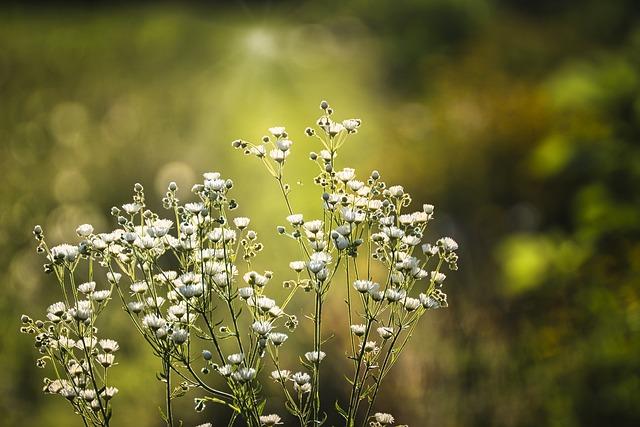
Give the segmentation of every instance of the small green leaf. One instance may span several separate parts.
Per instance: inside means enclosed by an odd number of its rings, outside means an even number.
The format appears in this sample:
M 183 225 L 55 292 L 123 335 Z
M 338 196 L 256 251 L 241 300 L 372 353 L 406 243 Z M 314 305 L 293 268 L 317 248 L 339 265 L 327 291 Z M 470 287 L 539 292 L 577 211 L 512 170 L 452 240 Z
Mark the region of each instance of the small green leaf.
M 265 406 L 266 404 L 266 399 L 264 399 L 257 405 L 258 414 L 262 414 Z
M 339 414 L 340 415 L 346 420 L 348 416 L 347 412 L 343 409 L 341 407 L 338 402 L 337 400 L 335 403 L 335 407 Z

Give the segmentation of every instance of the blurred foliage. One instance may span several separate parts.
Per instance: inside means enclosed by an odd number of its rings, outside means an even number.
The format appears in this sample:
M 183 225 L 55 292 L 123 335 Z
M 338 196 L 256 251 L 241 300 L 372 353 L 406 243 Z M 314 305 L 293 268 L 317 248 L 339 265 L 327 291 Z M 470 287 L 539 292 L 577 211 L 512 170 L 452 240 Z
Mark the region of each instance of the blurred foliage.
M 19 314 L 39 315 L 57 292 L 43 273 L 30 234 L 33 225 L 41 222 L 51 240 L 71 239 L 77 223 L 92 222 L 99 231 L 110 227 L 109 208 L 126 200 L 133 183 L 140 181 L 160 197 L 167 182 L 174 179 L 186 190 L 202 171 L 218 170 L 235 178 L 242 213 L 251 215 L 268 247 L 282 247 L 282 257 L 262 261 L 284 279 L 294 249 L 277 239 L 273 230 L 286 214 L 275 189 L 256 164 L 235 154 L 228 143 L 235 138 L 256 139 L 271 125 L 284 124 L 295 138 L 301 182 L 292 184 L 301 210 L 311 211 L 315 199 L 301 196 L 311 176 L 304 153 L 316 148 L 301 135 L 305 126 L 316 118 L 318 100 L 328 98 L 341 117 L 356 115 L 364 120 L 363 130 L 346 150 L 342 161 L 364 171 L 379 168 L 387 181 L 404 184 L 417 201 L 435 202 L 438 214 L 433 237 L 449 233 L 461 243 L 461 270 L 450 277 L 450 308 L 424 319 L 423 328 L 400 362 L 379 405 L 412 426 L 630 426 L 640 424 L 640 228 L 640 24 L 635 2 L 415 0 L 404 2 L 251 2 L 215 7 L 198 4 L 188 7 L 162 5 L 80 8 L 71 5 L 5 6 L 0 14 L 0 195 L 1 359 L 4 373 L 0 388 L 3 425 L 67 426 L 75 422 L 62 402 L 42 395 L 29 339 L 17 334 Z M 116 381 L 121 391 L 115 406 L 115 425 L 161 425 L 155 404 L 162 393 L 152 374 L 157 369 L 122 315 L 104 327 L 117 330 L 123 351 Z M 333 331 L 346 330 L 339 299 L 329 316 Z M 197 423 L 188 398 L 180 410 L 189 425 Z M 324 386 L 338 395 L 342 389 L 334 382 Z M 340 357 L 340 334 L 333 353 Z

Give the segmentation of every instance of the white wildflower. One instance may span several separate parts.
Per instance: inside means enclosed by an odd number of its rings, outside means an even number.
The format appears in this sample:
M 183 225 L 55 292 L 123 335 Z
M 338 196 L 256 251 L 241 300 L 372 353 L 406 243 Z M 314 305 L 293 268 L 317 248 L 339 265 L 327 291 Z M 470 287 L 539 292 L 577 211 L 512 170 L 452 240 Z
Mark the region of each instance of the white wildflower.
M 293 143 L 293 142 L 287 139 L 281 139 L 275 142 L 278 149 L 284 152 L 288 152 L 288 151 L 291 147 Z
M 180 319 L 181 318 L 186 314 L 187 310 L 187 305 L 185 301 L 181 301 L 179 304 L 171 305 L 168 309 L 168 314 L 175 317 L 176 319 Z
M 405 236 L 402 238 L 402 242 L 410 246 L 416 246 L 420 244 L 421 240 L 417 236 L 411 235 L 407 235 L 409 236 Z
M 314 351 L 313 352 L 309 352 L 305 353 L 305 357 L 309 362 L 314 363 L 318 363 L 322 361 L 325 357 L 326 356 L 325 352 L 321 351 L 320 352 Z
M 229 229 L 220 227 L 214 229 L 209 233 L 207 237 L 213 242 L 217 243 L 218 242 L 223 241 L 227 243 L 236 239 L 236 231 Z
M 433 298 L 431 296 L 427 296 L 427 295 L 422 293 L 419 295 L 419 299 L 421 303 L 425 309 L 435 309 L 440 307 L 439 303 Z
M 384 298 L 384 291 L 382 290 L 377 289 L 373 289 L 369 291 L 369 294 L 373 300 L 378 302 L 383 300 Z
M 152 226 L 146 229 L 150 237 L 156 238 L 160 238 L 165 236 L 171 228 L 173 226 L 173 222 L 169 220 L 165 219 L 159 219 L 154 221 Z
M 238 289 L 238 295 L 242 298 L 246 300 L 250 298 L 254 295 L 254 291 L 253 288 L 249 287 L 243 287 Z
M 271 376 L 274 380 L 279 381 L 283 381 L 289 379 L 291 372 L 288 370 L 277 370 L 272 372 L 271 371 Z
M 393 328 L 389 327 L 380 327 L 376 329 L 381 338 L 385 340 L 390 338 L 393 336 L 394 332 Z
M 364 182 L 352 179 L 347 184 L 348 187 L 353 191 L 359 192 L 357 193 L 362 196 L 366 196 L 370 190 L 369 187 L 364 186 Z M 365 194 L 360 194 L 360 190 L 361 191 L 366 188 L 366 190 Z
M 392 288 L 390 288 L 385 291 L 385 295 L 386 299 L 390 302 L 396 302 L 406 297 L 406 291 L 402 289 Z
M 98 342 L 105 353 L 112 353 L 118 350 L 119 349 L 119 345 L 115 340 L 107 339 L 103 339 Z
M 315 274 L 317 274 L 324 269 L 324 268 L 326 264 L 324 261 L 320 260 L 311 259 L 308 263 L 308 267 L 311 272 Z
M 127 214 L 131 215 L 135 214 L 141 210 L 142 207 L 143 206 L 137 203 L 128 203 L 123 205 L 122 204 L 122 208 Z
M 373 200 L 369 200 L 367 206 L 370 211 L 377 211 L 382 208 L 383 204 L 384 203 L 380 200 L 376 199 L 371 199 Z
M 222 175 L 218 172 L 205 172 L 207 173 L 203 173 L 203 178 L 206 180 L 215 180 L 220 178 L 221 176 Z
M 92 234 L 94 230 L 93 226 L 90 224 L 82 224 L 77 227 L 76 232 L 80 237 L 86 237 Z
M 453 252 L 457 250 L 458 248 L 458 243 L 453 239 L 449 237 L 444 237 L 438 240 L 438 244 L 447 252 Z
M 361 293 L 366 293 L 380 286 L 376 283 L 368 280 L 356 280 L 353 285 L 356 290 Z
M 108 272 L 106 275 L 107 279 L 110 282 L 108 283 L 118 284 L 122 277 L 122 274 L 115 272 Z
M 203 295 L 204 291 L 204 286 L 201 282 L 196 284 L 183 285 L 177 288 L 179 293 L 183 296 L 188 299 L 193 297 L 197 297 Z
M 313 234 L 317 234 L 318 232 L 322 230 L 323 222 L 320 220 L 314 220 L 304 223 L 304 228 L 308 231 Z
M 252 147 L 249 149 L 250 153 L 260 158 L 261 158 L 265 157 L 266 153 L 266 149 L 264 145 L 259 145 L 255 147 Z
M 76 260 L 79 254 L 79 251 L 77 246 L 66 244 L 63 244 L 52 247 L 50 252 L 53 261 L 63 261 L 72 262 Z
M 242 367 L 236 371 L 232 374 L 232 378 L 237 381 L 242 382 L 248 382 L 254 379 L 256 375 L 256 370 L 252 368 Z
M 104 389 L 101 394 L 105 400 L 109 400 L 113 398 L 119 391 L 116 387 L 109 386 Z
M 284 312 L 281 308 L 276 305 L 268 310 L 268 313 L 271 317 L 276 318 L 284 314 Z
M 345 130 L 345 127 L 341 124 L 336 122 L 332 122 L 325 126 L 324 127 L 325 131 L 332 137 L 336 136 L 339 133 Z
M 60 346 L 65 348 L 70 349 L 74 348 L 76 345 L 76 341 L 68 337 L 61 335 L 59 339 L 58 338 L 58 342 Z
M 85 390 L 80 390 L 80 397 L 81 397 L 88 402 L 89 402 L 95 399 L 97 394 L 95 390 L 93 389 L 83 389 Z
M 201 212 L 204 208 L 204 204 L 201 202 L 193 202 L 189 203 L 186 203 L 184 206 L 185 209 L 193 214 L 197 214 Z
M 104 353 L 106 354 L 99 354 L 95 357 L 99 364 L 100 364 L 104 367 L 107 368 L 113 365 L 114 363 L 115 356 L 113 354 L 109 353 Z
M 413 224 L 413 220 L 414 222 L 412 215 L 409 214 L 399 215 L 398 220 L 399 222 L 404 225 L 409 225 Z
M 270 157 L 276 162 L 279 163 L 283 163 L 290 152 L 288 151 L 283 151 L 279 149 L 274 149 L 269 152 Z
M 229 377 L 233 371 L 233 367 L 231 365 L 227 364 L 223 365 L 225 366 L 218 367 L 218 372 L 224 377 Z
M 374 416 L 377 422 L 383 425 L 386 425 L 394 423 L 394 418 L 391 414 L 385 413 L 375 413 Z
M 424 243 L 421 248 L 423 253 L 428 256 L 433 256 L 437 254 L 438 252 L 438 247 L 427 243 Z
M 111 290 L 102 290 L 98 291 L 95 291 L 90 294 L 90 299 L 95 301 L 98 302 L 102 302 L 109 298 L 111 294 Z
M 254 271 L 252 271 L 245 274 L 243 278 L 246 283 L 250 285 L 254 285 L 260 287 L 264 287 L 268 282 L 270 278 L 270 273 L 265 272 L 265 275 L 262 275 Z
M 303 261 L 292 261 L 291 263 L 290 261 L 289 267 L 293 270 L 299 273 L 300 272 L 305 269 L 305 262 Z
M 52 304 L 47 308 L 47 312 L 54 315 L 59 316 L 61 316 L 66 310 L 66 305 L 62 302 L 57 302 L 53 304 Z
M 418 223 L 424 223 L 428 221 L 429 219 L 429 215 L 424 212 L 415 212 L 411 214 L 411 215 L 413 222 Z
M 389 227 L 385 227 L 382 232 L 387 235 L 390 239 L 400 239 L 405 236 L 405 232 L 401 229 L 397 227 L 393 226 Z
M 271 342 L 276 346 L 278 346 L 284 343 L 288 338 L 289 337 L 285 334 L 283 333 L 279 333 L 275 332 L 277 333 L 269 333 L 268 337 Z
M 281 137 L 284 133 L 285 135 L 285 127 L 279 126 L 275 126 L 277 127 L 272 127 L 268 129 L 271 134 L 277 138 Z
M 359 119 L 347 119 L 342 121 L 342 125 L 347 131 L 352 133 L 357 131 L 361 124 L 361 120 Z
M 345 183 L 355 178 L 355 169 L 349 168 L 345 168 L 340 171 L 336 172 L 336 176 L 341 182 Z
M 408 312 L 412 312 L 416 310 L 421 304 L 420 300 L 415 298 L 407 297 L 404 301 L 403 303 L 404 307 Z
M 256 306 L 262 310 L 262 311 L 266 312 L 273 308 L 276 304 L 274 300 L 264 296 L 260 296 L 256 301 Z
M 309 393 L 311 392 L 312 388 L 312 387 L 311 383 L 306 383 L 302 385 L 300 385 L 296 383 L 294 383 L 294 391 L 299 392 L 304 394 Z
M 252 324 L 252 329 L 257 333 L 262 336 L 266 335 L 272 330 L 272 326 L 270 322 L 266 321 L 257 321 Z
M 144 317 L 142 321 L 143 325 L 153 330 L 157 330 L 165 326 L 166 322 L 163 318 L 160 317 L 155 314 L 149 314 Z
M 432 281 L 437 284 L 442 284 L 446 278 L 446 275 L 443 273 L 435 271 L 431 271 L 430 276 Z
M 94 336 L 90 336 L 92 337 L 79 337 L 81 338 L 76 341 L 76 348 L 81 349 L 79 350 L 89 349 L 93 349 L 98 343 L 98 339 Z
M 270 427 L 271 426 L 283 424 L 281 421 L 281 417 L 276 414 L 270 414 L 268 415 L 264 415 L 259 417 L 261 424 L 264 426 Z
M 86 300 L 82 300 L 77 302 L 75 307 L 74 307 L 69 310 L 69 314 L 75 319 L 79 321 L 84 321 L 90 318 L 93 312 L 92 310 L 90 301 Z
M 187 330 L 185 329 L 178 329 L 173 331 L 171 335 L 171 339 L 175 344 L 179 345 L 184 344 L 187 340 L 189 335 Z
M 293 225 L 301 225 L 304 223 L 303 216 L 302 214 L 293 214 L 286 217 L 287 221 Z
M 246 217 L 238 217 L 233 219 L 233 221 L 236 227 L 241 230 L 245 229 L 249 225 L 250 221 L 250 219 Z
M 377 352 L 379 349 L 376 342 L 374 341 L 368 341 L 364 343 L 363 344 L 364 351 L 368 353 L 373 352 Z
M 204 188 L 210 191 L 216 192 L 220 192 L 225 190 L 226 188 L 226 180 L 218 178 L 209 179 L 205 179 L 204 184 Z
M 291 376 L 291 380 L 295 383 L 301 386 L 305 384 L 310 382 L 311 378 L 310 378 L 309 374 L 302 372 L 297 372 Z
M 232 365 L 239 365 L 244 359 L 244 355 L 241 353 L 237 353 L 227 356 L 227 358 L 228 362 Z
M 402 186 L 398 185 L 394 186 L 392 186 L 388 188 L 388 190 L 389 194 L 393 197 L 400 197 L 404 195 L 404 189 Z
M 363 324 L 354 324 L 350 326 L 350 328 L 353 334 L 360 337 L 365 335 L 366 331 L 366 326 Z
M 148 286 L 146 282 L 138 281 L 140 282 L 135 282 L 130 285 L 130 287 L 131 291 L 135 294 L 136 293 L 140 294 L 144 293 L 148 290 Z

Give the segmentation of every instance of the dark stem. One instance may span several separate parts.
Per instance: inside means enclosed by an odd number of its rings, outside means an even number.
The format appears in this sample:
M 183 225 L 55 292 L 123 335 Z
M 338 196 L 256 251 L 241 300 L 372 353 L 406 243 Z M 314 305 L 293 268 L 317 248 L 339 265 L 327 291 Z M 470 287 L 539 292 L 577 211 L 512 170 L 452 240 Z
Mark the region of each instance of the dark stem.
M 313 425 L 317 424 L 320 402 L 320 360 L 321 338 L 321 327 L 322 305 L 322 300 L 321 291 L 319 288 L 316 292 L 315 322 L 314 347 L 315 356 L 318 358 L 314 363 L 314 393 L 312 405 L 313 419 Z
M 173 421 L 171 399 L 171 371 L 170 356 L 167 352 L 164 359 L 164 371 L 166 382 L 166 412 L 167 410 L 166 416 L 167 420 L 166 421 L 168 426 L 173 427 Z
M 83 335 L 81 339 L 83 344 L 83 348 L 89 369 L 89 372 L 91 380 L 97 395 L 97 399 L 99 404 L 100 411 L 103 417 L 105 427 L 109 426 L 109 419 L 104 408 L 102 403 L 102 399 L 100 398 L 99 391 L 93 370 L 93 365 L 90 359 L 90 356 L 87 349 L 85 340 Z M 78 329 L 80 332 L 80 327 L 78 324 Z
M 386 367 L 393 350 L 396 342 L 399 337 L 401 332 L 401 327 L 398 332 L 395 336 L 386 355 L 382 365 L 379 372 L 380 372 L 378 379 L 377 379 L 373 394 L 368 407 L 362 426 L 366 427 L 367 420 L 369 417 L 377 396 L 380 386 L 382 382 L 382 375 Z

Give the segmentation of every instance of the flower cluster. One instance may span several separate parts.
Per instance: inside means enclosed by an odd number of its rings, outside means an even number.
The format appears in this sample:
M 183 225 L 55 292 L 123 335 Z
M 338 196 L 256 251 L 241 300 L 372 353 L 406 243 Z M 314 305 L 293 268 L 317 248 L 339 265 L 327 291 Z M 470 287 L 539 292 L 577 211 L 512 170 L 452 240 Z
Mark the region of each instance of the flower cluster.
M 335 282 L 342 282 L 346 285 L 350 347 L 347 352 L 354 368 L 350 401 L 344 410 L 337 406 L 347 425 L 354 425 L 361 401 L 369 402 L 365 417 L 369 419 L 380 385 L 411 336 L 419 318 L 427 311 L 447 306 L 447 298 L 442 289 L 446 276 L 441 270 L 445 265 L 451 270 L 457 270 L 457 243 L 447 236 L 433 243 L 423 242 L 427 225 L 434 217 L 435 206 L 425 203 L 420 210 L 406 212 L 413 200 L 401 185 L 387 185 L 376 170 L 359 179 L 355 169 L 347 167 L 337 168 L 336 161 L 339 150 L 361 126 L 361 119 L 333 120 L 333 108 L 324 100 L 320 106 L 324 114 L 316 121 L 316 128 L 306 128 L 305 133 L 319 142 L 320 150 L 308 154 L 319 171 L 313 182 L 320 188 L 321 211 L 319 217 L 308 220 L 293 210 L 290 198 L 291 188 L 285 183 L 284 166 L 291 152 L 292 143 L 284 127 L 271 128 L 259 145 L 241 140 L 234 141 L 233 146 L 259 158 L 279 185 L 289 212 L 286 225 L 277 226 L 279 233 L 296 241 L 300 248 L 302 260 L 291 261 L 290 266 L 297 276 L 289 282 L 293 287 L 300 287 L 315 294 L 312 318 L 314 323 L 313 351 L 305 353 L 300 361 L 311 374 L 297 373 L 290 377 L 290 371 L 278 369 L 272 375 L 282 386 L 288 409 L 299 418 L 301 425 L 319 420 L 320 396 L 320 362 L 327 356 L 321 349 L 324 338 L 322 332 L 322 308 Z M 374 423 L 384 426 L 393 422 L 393 417 L 376 414 Z M 291 394 L 286 385 L 290 378 L 300 395 Z
M 191 188 L 191 200 L 184 203 L 178 199 L 178 186 L 171 181 L 162 202 L 166 216 L 148 209 L 143 186 L 136 183 L 132 200 L 111 210 L 118 227 L 107 233 L 95 233 L 91 224 L 77 227 L 80 244 L 63 244 L 48 249 L 41 227 L 34 229 L 39 251 L 47 254 L 46 272 L 55 273 L 65 300 L 49 306 L 44 322 L 23 316 L 23 331 L 36 335 L 36 346 L 43 355 L 38 364 L 50 359 L 56 364 L 57 379 L 45 381 L 45 391 L 65 396 L 87 424 L 108 426 L 111 413 L 111 399 L 118 391 L 107 383 L 107 370 L 114 365 L 118 343 L 97 337 L 96 319 L 113 297 L 119 299 L 124 310 L 159 362 L 158 378 L 164 383 L 166 407 L 163 417 L 169 427 L 176 424 L 171 401 L 194 389 L 203 395 L 195 398 L 195 410 L 202 411 L 208 403 L 225 404 L 250 427 L 282 425 L 280 414 L 263 414 L 266 399 L 262 394 L 262 371 L 269 365 L 270 378 L 281 388 L 285 408 L 303 426 L 322 424 L 321 367 L 340 360 L 322 349 L 328 338 L 323 330 L 323 309 L 337 285 L 346 293 L 345 336 L 348 340 L 347 361 L 353 370 L 348 401 L 334 404 L 348 427 L 357 423 L 384 426 L 394 424 L 394 417 L 385 413 L 372 413 L 381 384 L 409 340 L 423 313 L 447 306 L 444 266 L 456 271 L 458 244 L 448 236 L 433 242 L 425 242 L 426 227 L 434 217 L 434 206 L 426 204 L 417 210 L 409 210 L 413 200 L 401 185 L 387 185 L 376 170 L 359 178 L 355 169 L 336 166 L 338 151 L 361 126 L 361 119 L 333 120 L 333 109 L 324 100 L 320 106 L 324 114 L 304 133 L 319 142 L 321 148 L 308 156 L 319 171 L 313 182 L 318 186 L 318 216 L 310 220 L 295 210 L 285 172 L 294 144 L 284 126 L 272 127 L 258 144 L 236 139 L 232 146 L 260 160 L 278 185 L 288 212 L 276 232 L 292 240 L 299 249 L 299 258 L 288 263 L 293 276 L 285 280 L 286 296 L 279 302 L 270 291 L 273 272 L 255 270 L 254 260 L 264 248 L 247 217 L 232 215 L 239 203 L 232 197 L 234 182 L 215 172 L 204 173 L 202 181 Z M 279 353 L 298 324 L 298 317 L 287 311 L 290 301 L 300 292 L 314 309 L 304 316 L 313 322 L 313 337 L 306 352 L 299 355 L 300 368 L 281 367 Z M 81 271 L 89 273 L 86 282 L 78 279 Z M 88 268 L 77 268 L 83 262 Z
M 38 243 L 38 252 L 46 254 L 47 262 L 44 266 L 45 271 L 54 275 L 60 287 L 62 300 L 49 305 L 43 320 L 35 320 L 23 314 L 21 332 L 34 335 L 35 346 L 41 356 L 35 364 L 42 369 L 50 362 L 54 366 L 55 378 L 44 378 L 44 393 L 62 396 L 86 422 L 96 425 L 108 425 L 112 413 L 111 401 L 118 392 L 116 387 L 109 385 L 108 370 L 116 365 L 115 356 L 120 344 L 111 339 L 98 339 L 97 321 L 110 301 L 113 287 L 107 280 L 98 285 L 92 269 L 96 258 L 91 256 L 90 241 L 94 236 L 92 225 L 84 224 L 77 228 L 77 235 L 83 240 L 78 244 L 63 244 L 52 247 L 47 245 L 42 227 L 35 226 L 33 233 Z M 81 281 L 84 275 L 87 281 Z

